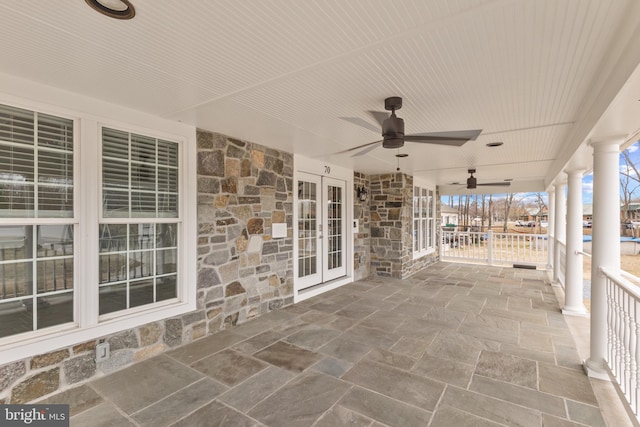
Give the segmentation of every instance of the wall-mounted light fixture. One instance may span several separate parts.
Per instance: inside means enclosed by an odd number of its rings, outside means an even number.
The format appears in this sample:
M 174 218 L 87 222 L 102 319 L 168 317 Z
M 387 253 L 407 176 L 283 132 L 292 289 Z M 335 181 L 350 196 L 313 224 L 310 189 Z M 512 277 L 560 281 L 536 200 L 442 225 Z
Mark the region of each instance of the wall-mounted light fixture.
M 364 202 L 367 200 L 368 192 L 364 186 L 360 187 L 357 187 L 356 190 L 357 194 L 357 198 L 361 201 Z
M 115 19 L 125 19 L 123 20 L 132 19 L 135 15 L 135 10 L 132 4 L 127 0 L 85 0 L 90 7 L 102 14 Z

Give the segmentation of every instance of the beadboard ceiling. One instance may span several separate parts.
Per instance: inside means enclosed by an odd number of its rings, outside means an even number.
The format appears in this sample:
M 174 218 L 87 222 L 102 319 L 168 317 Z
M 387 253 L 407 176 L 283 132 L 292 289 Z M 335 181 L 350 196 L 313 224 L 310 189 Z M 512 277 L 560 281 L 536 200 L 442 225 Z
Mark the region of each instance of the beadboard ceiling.
M 90 9 L 84 1 L 0 0 L 0 73 L 17 76 L 225 134 L 367 173 L 394 172 L 398 166 L 397 150 L 376 149 L 361 157 L 335 153 L 382 138 L 377 133 L 353 123 L 361 120 L 375 126 L 367 110 L 384 111 L 384 98 L 401 95 L 405 105 L 396 113 L 405 120 L 406 134 L 483 128 L 480 138 L 457 148 L 407 142 L 400 152 L 410 156 L 399 160 L 400 171 L 439 183 L 443 193 L 465 192 L 456 182 L 464 182 L 470 167 L 477 168 L 478 183 L 513 179 L 512 191 L 542 191 L 563 168 L 590 168 L 591 155 L 584 143 L 589 139 L 632 134 L 640 125 L 637 66 L 640 62 L 640 3 L 636 0 L 277 0 L 252 1 L 222 0 L 132 0 L 137 16 L 128 22 L 107 18 Z M 504 142 L 499 148 L 487 148 L 486 143 Z M 482 187 L 482 192 L 505 191 L 499 188 Z

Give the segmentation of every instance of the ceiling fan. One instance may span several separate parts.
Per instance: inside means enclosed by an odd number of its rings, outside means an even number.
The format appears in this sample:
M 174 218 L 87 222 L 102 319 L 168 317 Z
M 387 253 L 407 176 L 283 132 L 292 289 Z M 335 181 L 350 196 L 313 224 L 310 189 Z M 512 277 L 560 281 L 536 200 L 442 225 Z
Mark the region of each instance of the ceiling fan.
M 477 183 L 477 178 L 472 175 L 477 171 L 474 169 L 468 169 L 468 172 L 470 175 L 466 182 L 466 189 L 475 189 L 479 186 L 509 186 L 512 184 L 507 181 L 488 183 Z
M 376 148 L 381 144 L 383 148 L 396 149 L 404 146 L 405 141 L 421 143 L 426 143 L 453 146 L 457 147 L 461 146 L 470 140 L 475 140 L 481 133 L 482 129 L 458 131 L 435 132 L 407 135 L 404 132 L 404 120 L 396 116 L 395 112 L 402 107 L 402 97 L 390 97 L 385 99 L 385 110 L 391 111 L 391 115 L 387 117 L 387 113 L 375 111 L 369 111 L 369 113 L 381 126 L 383 139 L 358 146 L 343 151 L 337 154 L 358 150 L 352 157 L 363 155 Z M 368 123 L 358 118 L 342 118 L 345 120 L 371 130 L 380 131 Z

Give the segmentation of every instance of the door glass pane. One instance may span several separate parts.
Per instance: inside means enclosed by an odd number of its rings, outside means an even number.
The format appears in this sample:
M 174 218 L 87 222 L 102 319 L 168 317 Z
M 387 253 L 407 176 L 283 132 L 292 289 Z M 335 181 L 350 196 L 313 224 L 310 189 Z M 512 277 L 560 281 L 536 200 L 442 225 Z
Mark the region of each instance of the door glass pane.
M 305 277 L 317 273 L 317 264 L 316 260 L 317 254 L 317 220 L 316 216 L 317 198 L 317 186 L 314 182 L 298 181 L 298 188 L 298 277 Z
M 343 217 L 342 219 L 343 206 L 342 187 L 330 186 L 328 188 L 329 199 L 327 208 L 328 210 L 328 240 L 329 244 L 328 251 L 328 269 L 331 270 L 342 266 L 342 245 L 341 245 L 343 234 L 342 230 L 343 226 Z

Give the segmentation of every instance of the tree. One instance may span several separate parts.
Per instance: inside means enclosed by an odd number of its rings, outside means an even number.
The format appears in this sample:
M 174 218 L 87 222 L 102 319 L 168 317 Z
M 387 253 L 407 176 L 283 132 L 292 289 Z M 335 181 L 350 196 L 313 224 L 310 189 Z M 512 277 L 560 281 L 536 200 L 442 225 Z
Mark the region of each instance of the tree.
M 630 218 L 628 212 L 630 203 L 633 201 L 633 196 L 638 188 L 640 187 L 640 173 L 632 160 L 628 148 L 622 152 L 625 164 L 621 169 L 620 174 L 621 199 L 622 209 L 621 216 L 623 220 Z
M 503 226 L 503 232 L 508 232 L 508 221 L 512 205 L 517 202 L 516 198 L 515 197 L 515 193 L 508 193 L 505 199 L 505 211 L 504 209 L 505 214 Z

